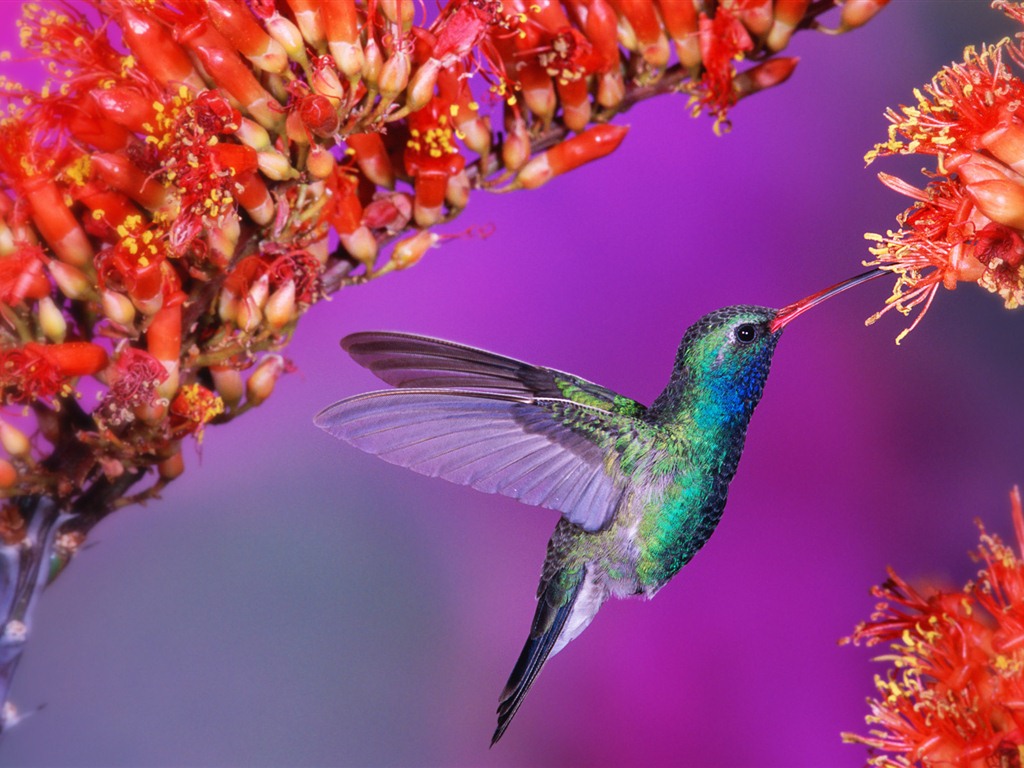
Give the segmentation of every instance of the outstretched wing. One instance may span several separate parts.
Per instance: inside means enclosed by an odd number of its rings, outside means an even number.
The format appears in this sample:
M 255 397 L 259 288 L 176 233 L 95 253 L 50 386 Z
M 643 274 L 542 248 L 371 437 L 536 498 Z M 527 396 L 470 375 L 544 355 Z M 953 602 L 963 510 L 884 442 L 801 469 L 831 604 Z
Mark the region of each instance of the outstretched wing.
M 395 332 L 371 331 L 351 334 L 342 339 L 341 345 L 353 359 L 390 385 L 401 388 L 442 388 L 477 389 L 541 398 L 564 399 L 596 408 L 636 417 L 646 410 L 645 406 L 600 385 L 561 371 L 531 364 L 483 350 L 435 338 Z
M 331 405 L 315 416 L 315 423 L 329 433 L 383 459 L 428 476 L 438 477 L 486 492 L 509 496 L 525 503 L 558 510 L 571 522 L 591 532 L 602 528 L 613 516 L 628 484 L 619 467 L 619 447 L 636 438 L 644 425 L 631 417 L 564 399 L 535 397 L 531 395 L 473 390 L 399 389 L 361 394 Z

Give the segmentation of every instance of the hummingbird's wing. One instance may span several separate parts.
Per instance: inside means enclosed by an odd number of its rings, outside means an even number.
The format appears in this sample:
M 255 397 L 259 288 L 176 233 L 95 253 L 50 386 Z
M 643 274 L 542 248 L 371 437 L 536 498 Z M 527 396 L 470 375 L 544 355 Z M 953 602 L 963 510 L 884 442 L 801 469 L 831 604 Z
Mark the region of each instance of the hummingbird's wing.
M 351 333 L 342 340 L 341 345 L 353 359 L 390 385 L 401 388 L 442 388 L 479 389 L 545 398 L 566 399 L 597 408 L 637 417 L 646 410 L 645 406 L 600 385 L 558 370 L 534 365 L 484 350 L 439 339 L 411 334 L 381 331 Z
M 570 521 L 589 531 L 599 530 L 612 518 L 629 482 L 619 468 L 620 450 L 637 443 L 637 432 L 647 426 L 633 418 L 566 399 L 538 398 L 525 394 L 443 389 L 398 389 L 364 394 L 340 401 L 321 411 L 313 421 L 327 432 L 385 460 L 428 476 L 441 478 L 486 492 L 506 495 L 526 503 L 558 510 Z

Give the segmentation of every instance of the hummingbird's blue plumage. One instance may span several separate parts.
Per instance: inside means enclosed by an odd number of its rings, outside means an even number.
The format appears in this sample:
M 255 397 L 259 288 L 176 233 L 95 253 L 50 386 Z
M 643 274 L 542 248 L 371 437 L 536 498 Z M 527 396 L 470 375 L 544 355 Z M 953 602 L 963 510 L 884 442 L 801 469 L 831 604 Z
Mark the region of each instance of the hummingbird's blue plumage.
M 654 594 L 686 564 L 710 537 L 720 519 L 742 451 L 748 422 L 761 396 L 782 327 L 803 311 L 839 291 L 880 274 L 874 270 L 780 310 L 742 304 L 712 312 L 688 328 L 681 342 L 669 383 L 649 408 L 599 385 L 562 372 L 446 341 L 401 333 L 369 332 L 348 335 L 341 343 L 354 359 L 397 389 L 368 393 L 337 402 L 316 415 L 316 425 L 361 449 L 418 472 L 560 511 L 562 515 L 550 540 L 537 594 L 538 603 L 527 641 L 502 694 L 492 744 L 501 737 L 545 662 L 585 630 L 607 597 Z

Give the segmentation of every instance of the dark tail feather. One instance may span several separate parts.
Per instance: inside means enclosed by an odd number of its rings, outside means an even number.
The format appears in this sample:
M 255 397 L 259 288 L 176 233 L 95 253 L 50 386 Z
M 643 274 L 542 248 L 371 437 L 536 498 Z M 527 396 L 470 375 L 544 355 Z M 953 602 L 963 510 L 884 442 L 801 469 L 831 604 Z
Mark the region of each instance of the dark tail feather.
M 547 659 L 559 636 L 572 609 L 585 578 L 585 569 L 581 568 L 577 571 L 557 573 L 549 582 L 540 596 L 529 636 L 502 693 L 497 711 L 498 715 L 498 724 L 491 741 L 491 747 L 501 738 Z

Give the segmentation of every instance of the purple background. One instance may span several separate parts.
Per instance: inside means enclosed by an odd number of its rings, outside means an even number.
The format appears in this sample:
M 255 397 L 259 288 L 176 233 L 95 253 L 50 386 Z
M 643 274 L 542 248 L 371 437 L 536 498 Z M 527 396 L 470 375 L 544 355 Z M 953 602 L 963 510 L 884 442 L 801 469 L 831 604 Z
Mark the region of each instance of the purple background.
M 1024 319 L 973 285 L 940 295 L 927 321 L 898 348 L 892 344 L 903 318 L 862 327 L 890 290 L 880 281 L 848 293 L 793 323 L 779 348 L 722 523 L 707 547 L 655 601 L 609 602 L 589 630 L 546 668 L 502 743 L 488 751 L 497 698 L 528 630 L 540 564 L 557 515 L 408 473 L 334 441 L 311 425 L 312 414 L 335 399 L 378 386 L 338 350 L 337 338 L 359 329 L 399 329 L 451 338 L 577 373 L 647 402 L 660 392 L 684 327 L 712 308 L 735 303 L 782 305 L 861 270 L 865 232 L 888 229 L 906 202 L 876 181 L 876 169 L 902 174 L 917 184 L 924 158 L 863 168 L 862 154 L 885 135 L 884 108 L 904 101 L 968 43 L 996 40 L 1013 28 L 984 3 L 897 0 L 863 31 L 837 38 L 801 33 L 790 50 L 803 58 L 791 82 L 739 105 L 732 134 L 716 139 L 708 119 L 691 120 L 682 97 L 640 105 L 621 120 L 632 128 L 618 153 L 534 192 L 495 197 L 478 192 L 456 228 L 494 223 L 494 237 L 451 241 L 412 270 L 341 294 L 306 317 L 289 352 L 299 369 L 257 413 L 208 433 L 200 455 L 187 451 L 189 471 L 160 501 L 110 517 L 43 601 L 12 695 L 21 708 L 46 707 L 4 737 L 2 764 L 133 765 L 861 765 L 866 751 L 839 743 L 841 730 L 864 731 L 865 697 L 873 692 L 871 652 L 835 644 L 872 610 L 869 590 L 890 563 L 908 578 L 945 578 L 958 585 L 974 575 L 975 517 L 1008 536 L 1008 489 L 1024 479 L 1020 393 Z

